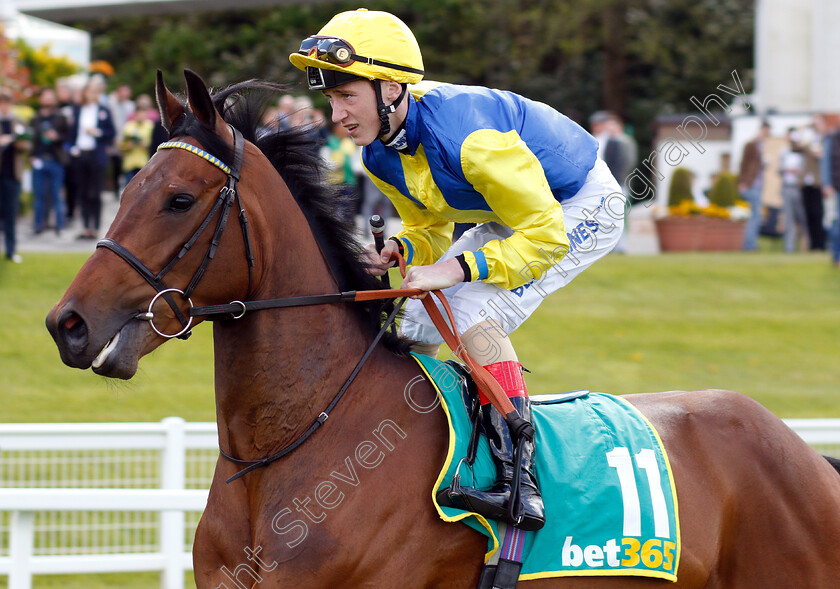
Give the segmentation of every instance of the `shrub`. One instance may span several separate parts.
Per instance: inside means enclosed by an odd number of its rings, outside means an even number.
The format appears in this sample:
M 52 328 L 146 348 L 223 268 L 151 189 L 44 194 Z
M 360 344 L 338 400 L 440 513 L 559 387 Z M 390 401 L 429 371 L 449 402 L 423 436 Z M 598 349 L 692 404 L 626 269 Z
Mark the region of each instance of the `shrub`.
M 708 195 L 710 203 L 724 209 L 734 206 L 739 195 L 736 175 L 727 172 L 723 172 L 718 175 Z
M 669 190 L 668 203 L 668 207 L 676 207 L 685 201 L 689 201 L 693 202 L 693 197 L 691 188 L 693 173 L 686 168 L 677 168 L 673 174 Z

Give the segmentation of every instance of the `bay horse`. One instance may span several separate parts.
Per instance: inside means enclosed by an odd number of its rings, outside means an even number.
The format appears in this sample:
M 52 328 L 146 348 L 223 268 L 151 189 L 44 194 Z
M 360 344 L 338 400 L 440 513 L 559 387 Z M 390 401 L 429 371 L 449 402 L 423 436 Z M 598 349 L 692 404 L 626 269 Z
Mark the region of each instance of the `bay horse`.
M 190 325 L 189 306 L 223 305 L 230 312 L 213 323 L 216 407 L 220 450 L 233 458 L 257 461 L 299 441 L 316 421 L 324 425 L 285 456 L 226 484 L 243 467 L 220 455 L 194 543 L 194 565 L 197 588 L 475 588 L 487 545 L 486 538 L 466 526 L 441 522 L 431 502 L 433 484 L 447 452 L 447 427 L 442 410 L 432 410 L 436 394 L 407 352 L 407 343 L 389 335 L 375 346 L 342 400 L 325 411 L 378 334 L 383 311 L 380 302 L 358 304 L 341 302 L 244 312 L 249 301 L 379 288 L 358 261 L 359 247 L 348 224 L 339 220 L 336 203 L 319 179 L 322 165 L 304 130 L 259 129 L 259 94 L 281 90 L 266 82 L 243 82 L 211 95 L 199 76 L 185 71 L 188 94 L 184 103 L 169 92 L 158 73 L 157 99 L 174 148 L 159 151 L 125 189 L 118 214 L 105 237 L 46 319 L 65 364 L 112 378 L 131 379 L 141 358 Z M 836 586 L 840 575 L 840 475 L 778 418 L 745 396 L 726 390 L 627 395 L 657 429 L 670 456 L 681 514 L 682 552 L 675 587 L 756 589 Z M 576 577 L 525 581 L 530 588 L 645 588 L 665 582 L 637 577 Z

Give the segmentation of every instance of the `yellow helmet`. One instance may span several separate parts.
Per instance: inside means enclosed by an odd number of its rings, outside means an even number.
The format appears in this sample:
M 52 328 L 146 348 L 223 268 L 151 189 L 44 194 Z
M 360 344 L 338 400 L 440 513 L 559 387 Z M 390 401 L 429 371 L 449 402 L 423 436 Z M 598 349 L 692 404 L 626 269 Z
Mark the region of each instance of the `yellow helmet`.
M 418 44 L 411 30 L 397 17 L 387 12 L 359 9 L 341 13 L 332 18 L 317 34 L 304 40 L 299 51 L 289 56 L 291 63 L 299 69 L 307 71 L 310 89 L 325 89 L 358 77 L 373 80 L 386 80 L 405 84 L 418 83 L 424 76 L 422 57 Z

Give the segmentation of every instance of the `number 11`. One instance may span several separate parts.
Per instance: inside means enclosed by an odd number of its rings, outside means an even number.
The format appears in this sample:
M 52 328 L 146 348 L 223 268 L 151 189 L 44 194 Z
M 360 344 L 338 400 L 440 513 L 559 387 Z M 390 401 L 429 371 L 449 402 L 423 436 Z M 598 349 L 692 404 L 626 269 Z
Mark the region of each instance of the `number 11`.
M 623 532 L 625 536 L 641 536 L 641 509 L 636 478 L 629 450 L 625 447 L 617 447 L 606 454 L 609 466 L 615 468 L 617 472 L 621 489 L 624 511 Z M 650 449 L 643 449 L 635 455 L 637 467 L 645 471 L 649 485 L 653 511 L 655 532 L 656 537 L 670 538 L 669 517 L 666 500 L 662 489 L 660 473 L 654 452 Z

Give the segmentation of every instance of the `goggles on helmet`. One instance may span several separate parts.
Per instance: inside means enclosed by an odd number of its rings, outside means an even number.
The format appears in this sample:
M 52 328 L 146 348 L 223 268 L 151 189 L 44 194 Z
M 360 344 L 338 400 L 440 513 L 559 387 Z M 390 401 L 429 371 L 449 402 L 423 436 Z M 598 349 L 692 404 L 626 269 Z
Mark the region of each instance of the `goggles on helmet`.
M 341 67 L 346 67 L 357 62 L 424 75 L 425 71 L 414 68 L 358 55 L 350 44 L 341 38 L 324 36 L 312 36 L 303 40 L 298 53 Z

